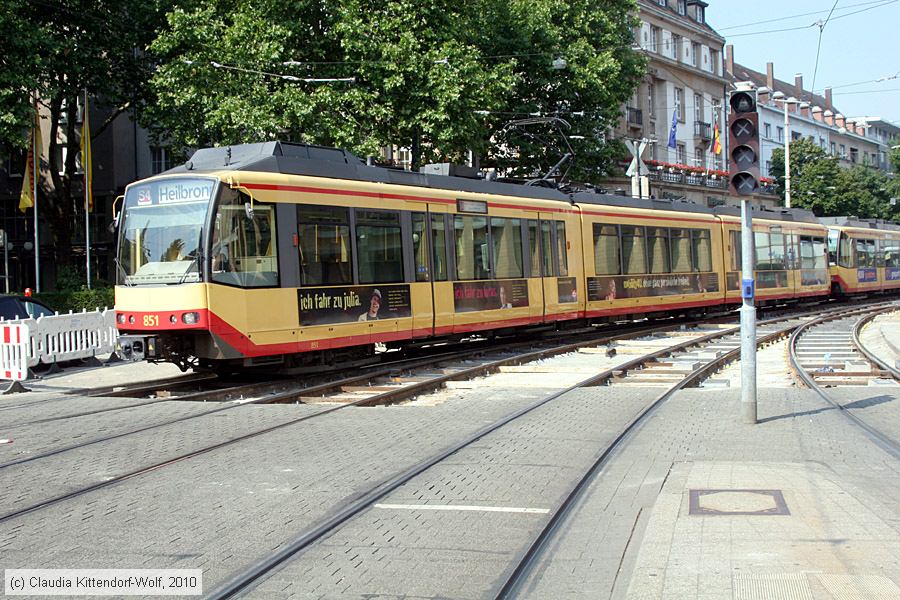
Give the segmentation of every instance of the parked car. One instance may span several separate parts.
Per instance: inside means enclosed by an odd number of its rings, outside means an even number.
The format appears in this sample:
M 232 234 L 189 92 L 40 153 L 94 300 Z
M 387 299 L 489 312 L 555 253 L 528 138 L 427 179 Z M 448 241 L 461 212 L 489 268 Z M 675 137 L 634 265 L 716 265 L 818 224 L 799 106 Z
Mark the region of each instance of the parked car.
M 56 314 L 54 310 L 41 302 L 29 297 L 21 296 L 0 296 L 0 319 L 5 320 L 9 320 L 33 318 L 37 318 L 41 316 L 51 316 Z

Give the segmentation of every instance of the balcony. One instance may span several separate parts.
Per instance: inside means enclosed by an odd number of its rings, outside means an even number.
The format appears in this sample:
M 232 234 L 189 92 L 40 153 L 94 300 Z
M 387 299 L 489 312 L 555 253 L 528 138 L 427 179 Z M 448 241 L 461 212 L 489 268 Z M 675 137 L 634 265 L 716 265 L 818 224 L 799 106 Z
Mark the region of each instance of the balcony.
M 695 121 L 694 126 L 694 136 L 701 140 L 708 141 L 712 139 L 712 128 L 711 124 L 699 121 Z
M 630 107 L 626 107 L 626 121 L 628 126 L 631 127 L 639 128 L 643 126 L 643 114 L 641 109 Z
M 651 168 L 648 174 L 649 180 L 657 182 L 715 189 L 728 189 L 728 172 L 712 169 L 703 169 L 686 165 L 665 163 L 649 159 L 646 163 Z

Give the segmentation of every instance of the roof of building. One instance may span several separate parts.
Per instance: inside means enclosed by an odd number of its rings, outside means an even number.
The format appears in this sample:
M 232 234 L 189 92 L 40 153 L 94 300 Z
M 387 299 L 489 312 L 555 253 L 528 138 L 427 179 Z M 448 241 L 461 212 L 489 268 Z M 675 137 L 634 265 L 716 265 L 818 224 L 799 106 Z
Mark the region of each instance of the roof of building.
M 769 87 L 766 74 L 756 71 L 738 63 L 734 63 L 734 72 L 731 76 L 734 81 L 750 81 L 757 87 Z M 834 106 L 828 107 L 827 101 L 825 97 L 814 93 L 808 90 L 802 90 L 802 95 L 796 99 L 807 102 L 812 106 L 818 106 L 823 108 L 830 108 L 836 113 L 841 112 Z M 792 96 L 797 97 L 797 91 L 795 83 L 790 83 L 774 78 L 770 91 L 773 93 L 779 91 L 783 93 L 788 97 Z

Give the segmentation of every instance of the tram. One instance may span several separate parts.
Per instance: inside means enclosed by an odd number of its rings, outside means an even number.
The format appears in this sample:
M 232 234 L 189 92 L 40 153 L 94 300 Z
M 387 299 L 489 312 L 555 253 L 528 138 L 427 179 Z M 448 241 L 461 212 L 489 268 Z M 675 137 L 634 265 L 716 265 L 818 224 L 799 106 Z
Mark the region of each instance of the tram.
M 682 201 L 631 198 L 482 179 L 471 172 L 456 177 L 450 165 L 433 166 L 427 175 L 370 166 L 343 150 L 297 144 L 269 142 L 198 150 L 184 165 L 128 186 L 118 222 L 116 309 L 119 354 L 125 359 L 175 363 L 185 370 L 255 369 L 301 370 L 371 361 L 377 344 L 396 346 L 510 332 L 522 328 L 566 328 L 615 319 L 723 311 L 739 303 L 740 217 L 732 207 L 709 208 Z M 757 211 L 754 221 L 760 303 L 790 301 L 830 294 L 826 246 L 828 230 L 806 211 Z
M 900 290 L 900 225 L 874 220 L 865 220 L 852 217 L 833 217 L 821 219 L 828 229 L 828 243 L 831 283 L 834 295 L 852 295 L 877 292 Z

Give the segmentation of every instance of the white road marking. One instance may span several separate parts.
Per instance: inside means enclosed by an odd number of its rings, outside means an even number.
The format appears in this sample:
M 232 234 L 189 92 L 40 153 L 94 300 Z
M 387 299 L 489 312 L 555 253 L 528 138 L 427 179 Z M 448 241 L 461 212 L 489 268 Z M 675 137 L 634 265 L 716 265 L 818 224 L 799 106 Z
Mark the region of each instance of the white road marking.
M 375 504 L 375 508 L 406 510 L 432 510 L 455 511 L 470 511 L 493 512 L 519 513 L 532 514 L 545 514 L 549 512 L 549 509 L 535 508 L 503 507 L 460 505 L 414 505 L 392 504 Z

